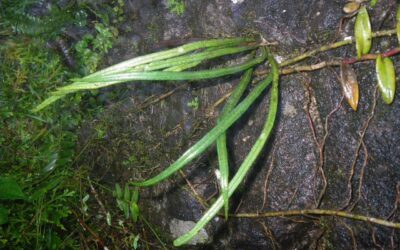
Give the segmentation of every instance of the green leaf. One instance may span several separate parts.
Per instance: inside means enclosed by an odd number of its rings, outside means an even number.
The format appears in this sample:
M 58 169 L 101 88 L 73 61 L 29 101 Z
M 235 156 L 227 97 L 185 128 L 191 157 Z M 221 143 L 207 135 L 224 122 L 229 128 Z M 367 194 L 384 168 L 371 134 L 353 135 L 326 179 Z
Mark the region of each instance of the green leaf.
M 133 249 L 136 249 L 134 250 L 138 249 L 138 242 L 140 237 L 139 233 L 138 235 L 136 235 L 133 241 L 132 245 Z
M 137 222 L 140 212 L 139 208 L 137 204 L 138 203 L 132 203 L 131 202 L 130 207 L 131 216 L 134 222 Z
M 370 21 L 369 16 L 367 10 L 365 6 L 362 6 L 358 12 L 355 24 L 355 35 L 356 45 L 357 55 L 360 59 L 362 55 L 370 53 L 369 52 L 371 47 L 372 41 L 372 33 Z
M 378 84 L 381 95 L 385 103 L 390 104 L 393 102 L 395 94 L 396 83 L 395 80 L 395 73 L 394 66 L 392 60 L 388 57 L 386 57 L 382 59 L 381 55 L 379 55 L 376 60 L 376 72 L 378 80 Z
M 122 199 L 123 196 L 121 188 L 119 184 L 117 183 L 115 186 L 115 194 L 116 198 L 121 199 Z
M 86 79 L 75 79 L 74 83 L 60 88 L 51 94 L 59 97 L 60 96 L 78 91 L 96 89 L 106 87 L 119 83 L 128 82 L 137 80 L 152 81 L 169 81 L 192 80 L 198 80 L 215 78 L 238 73 L 261 63 L 266 59 L 266 54 L 261 52 L 261 55 L 244 63 L 227 67 L 209 70 L 190 71 L 182 72 L 157 71 L 143 72 L 128 72 L 100 75 Z
M 107 212 L 106 215 L 106 219 L 107 225 L 111 226 L 112 222 L 112 220 L 110 212 Z
M 132 195 L 131 200 L 131 202 L 136 203 L 138 202 L 139 198 L 139 188 L 135 188 Z
M 87 76 L 82 79 L 86 79 L 84 80 L 100 75 L 111 74 L 124 71 L 132 67 L 152 62 L 166 59 L 174 57 L 188 53 L 199 49 L 220 46 L 230 46 L 242 44 L 248 42 L 253 42 L 253 39 L 239 38 L 226 38 L 224 39 L 214 39 L 203 41 L 195 42 L 183 45 L 179 47 L 171 49 L 142 56 L 137 57 L 120 63 L 107 68 Z
M 266 87 L 270 85 L 272 79 L 271 75 L 259 83 L 239 105 L 233 109 L 230 115 L 220 120 L 218 124 L 201 139 L 184 153 L 182 154 L 180 158 L 167 168 L 158 175 L 147 180 L 142 182 L 132 182 L 129 184 L 136 186 L 149 186 L 154 185 L 170 176 L 190 162 L 196 157 L 206 150 L 210 145 L 216 141 L 219 136 L 223 133 L 243 114 L 244 114 L 251 105 L 263 91 Z
M 1 206 L 0 207 L 0 225 L 6 224 L 8 221 L 8 210 L 5 208 Z
M 220 183 L 222 196 L 224 197 L 225 219 L 228 219 L 229 204 L 228 185 L 229 177 L 229 173 L 228 154 L 226 142 L 226 133 L 223 133 L 217 140 L 217 148 L 219 165 L 220 175 Z M 236 88 L 228 100 L 221 113 L 219 120 L 220 120 L 229 115 L 234 108 L 236 106 L 251 80 L 252 72 L 253 74 L 253 68 L 247 70 Z
M 125 185 L 124 194 L 124 201 L 126 202 L 130 202 L 131 193 L 128 185 Z
M 236 54 L 244 51 L 253 50 L 257 48 L 257 46 L 240 46 L 238 47 L 223 47 L 221 48 L 217 47 L 217 49 L 213 48 L 198 53 L 180 56 L 147 64 L 138 66 L 134 68 L 133 67 L 133 71 L 152 71 L 161 69 L 174 67 L 180 65 L 186 65 L 188 64 L 219 57 L 226 55 Z
M 26 197 L 21 188 L 15 180 L 11 178 L 7 177 L 0 177 L 0 200 L 9 200 L 26 199 Z
M 397 38 L 400 45 L 400 5 L 397 9 L 396 20 L 396 28 Z
M 377 4 L 378 0 L 371 0 L 370 2 L 370 6 L 373 7 Z
M 126 219 L 129 219 L 130 213 L 130 207 L 128 203 L 124 202 L 122 204 L 123 211 Z
M 43 172 L 46 173 L 52 172 L 55 168 L 57 164 L 58 158 L 58 153 L 53 153 L 51 157 L 50 162 L 43 168 Z
M 269 60 L 272 67 L 273 79 L 272 89 L 270 98 L 269 111 L 267 118 L 261 133 L 247 156 L 241 165 L 238 171 L 232 179 L 230 183 L 228 188 L 229 192 L 229 196 L 231 196 L 243 180 L 249 171 L 251 167 L 257 159 L 261 152 L 271 133 L 274 126 L 278 107 L 279 97 L 279 72 L 278 65 L 274 58 L 269 54 Z M 188 242 L 216 215 L 223 205 L 223 198 L 221 195 L 217 200 L 209 209 L 191 230 L 187 233 L 183 235 L 178 238 L 173 242 L 174 246 L 180 246 Z
M 246 63 L 218 69 L 189 72 L 178 72 L 188 68 L 193 67 L 205 59 L 209 58 L 213 58 L 227 54 L 237 53 L 247 50 L 256 48 L 256 46 L 251 46 L 247 43 L 255 41 L 252 39 L 234 38 L 232 39 L 221 39 L 209 40 L 187 44 L 173 49 L 134 58 L 120 63 L 87 76 L 79 79 L 72 79 L 73 83 L 58 89 L 33 109 L 32 112 L 37 112 L 58 100 L 68 94 L 84 90 L 96 89 L 110 86 L 116 84 L 137 80 L 160 80 L 164 81 L 173 80 L 196 80 L 214 78 L 237 73 L 261 63 L 265 60 L 265 54 L 263 53 L 258 57 Z M 136 70 L 155 63 L 156 68 L 163 67 L 168 71 L 135 72 Z M 175 58 L 197 50 L 197 53 L 194 62 L 189 62 L 192 60 L 190 55 L 183 56 L 180 59 L 190 60 L 185 64 L 180 64 Z M 218 49 L 214 50 L 206 50 L 213 47 Z M 231 46 L 239 46 L 242 45 L 247 45 L 236 48 Z M 205 49 L 204 52 L 199 52 L 200 49 Z M 171 63 L 170 66 L 165 64 L 165 62 Z M 222 49 L 223 45 L 227 49 Z

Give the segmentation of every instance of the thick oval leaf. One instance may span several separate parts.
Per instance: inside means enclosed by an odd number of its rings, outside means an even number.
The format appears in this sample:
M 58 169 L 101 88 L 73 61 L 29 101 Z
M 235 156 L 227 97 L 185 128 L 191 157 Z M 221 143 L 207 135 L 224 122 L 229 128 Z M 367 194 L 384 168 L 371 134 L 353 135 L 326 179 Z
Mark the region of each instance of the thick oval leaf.
M 355 35 L 356 45 L 357 55 L 360 59 L 362 55 L 370 53 L 369 52 L 371 47 L 372 39 L 372 34 L 370 21 L 369 16 L 367 10 L 365 6 L 362 6 L 360 9 L 356 19 L 355 26 Z
M 26 199 L 26 197 L 22 190 L 18 184 L 14 179 L 6 177 L 0 177 L 0 200 L 11 200 L 22 199 Z
M 382 97 L 385 103 L 390 104 L 392 103 L 394 98 L 395 92 L 396 83 L 395 80 L 395 73 L 394 66 L 392 60 L 388 57 L 382 59 L 381 55 L 379 55 L 376 60 L 376 72 L 378 80 L 378 84 L 381 94 Z
M 396 31 L 399 44 L 400 44 L 400 5 L 397 10 L 396 19 Z
M 342 63 L 340 68 L 341 84 L 342 90 L 345 97 L 347 101 L 353 110 L 356 111 L 357 109 L 358 104 L 359 100 L 359 85 L 358 83 L 356 74 L 353 68 L 348 64 L 346 64 Z

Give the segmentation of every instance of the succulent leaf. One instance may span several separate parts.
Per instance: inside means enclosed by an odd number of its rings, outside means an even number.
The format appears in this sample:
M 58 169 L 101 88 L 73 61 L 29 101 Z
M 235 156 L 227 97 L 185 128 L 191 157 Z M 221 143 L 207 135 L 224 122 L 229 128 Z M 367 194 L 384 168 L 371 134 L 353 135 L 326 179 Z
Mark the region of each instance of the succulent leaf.
M 356 45 L 357 55 L 360 59 L 362 55 L 370 53 L 369 52 L 371 47 L 372 39 L 372 33 L 370 21 L 369 17 L 368 12 L 365 6 L 362 6 L 358 12 L 355 24 L 355 35 Z
M 380 90 L 382 98 L 385 103 L 390 104 L 393 102 L 394 98 L 396 85 L 395 78 L 395 72 L 393 63 L 391 59 L 387 57 L 383 58 L 379 55 L 376 60 L 376 74 L 377 74 L 379 90 Z

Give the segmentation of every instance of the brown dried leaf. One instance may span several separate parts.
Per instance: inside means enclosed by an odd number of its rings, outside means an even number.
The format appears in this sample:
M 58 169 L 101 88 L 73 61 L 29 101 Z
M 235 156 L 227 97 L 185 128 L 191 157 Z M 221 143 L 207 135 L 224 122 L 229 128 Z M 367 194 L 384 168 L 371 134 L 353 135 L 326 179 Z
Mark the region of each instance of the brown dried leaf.
M 356 74 L 353 68 L 348 64 L 342 63 L 340 68 L 341 84 L 342 90 L 345 97 L 347 101 L 353 110 L 356 111 L 358 106 L 359 98 L 359 85 L 358 83 Z

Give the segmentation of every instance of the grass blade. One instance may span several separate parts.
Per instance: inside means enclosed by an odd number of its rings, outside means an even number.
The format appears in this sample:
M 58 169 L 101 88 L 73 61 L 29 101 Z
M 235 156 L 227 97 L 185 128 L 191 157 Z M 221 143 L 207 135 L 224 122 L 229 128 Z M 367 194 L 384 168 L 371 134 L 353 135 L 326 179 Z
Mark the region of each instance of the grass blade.
M 269 76 L 257 85 L 243 101 L 229 113 L 231 114 L 220 120 L 218 124 L 210 131 L 200 140 L 191 147 L 184 153 L 171 165 L 156 176 L 142 182 L 131 182 L 132 185 L 137 186 L 149 186 L 154 185 L 170 176 L 190 162 L 199 155 L 203 152 L 243 114 L 257 98 L 262 92 L 272 81 L 272 76 Z
M 269 60 L 272 67 L 273 75 L 273 84 L 270 98 L 269 111 L 267 119 L 261 133 L 259 137 L 253 146 L 251 150 L 235 175 L 229 184 L 229 196 L 231 196 L 242 181 L 262 150 L 270 135 L 275 122 L 278 105 L 279 93 L 279 88 L 278 84 L 279 80 L 279 76 L 278 65 L 271 55 L 269 56 Z M 174 246 L 180 246 L 186 243 L 192 239 L 218 212 L 222 208 L 223 204 L 223 198 L 221 195 L 214 204 L 209 209 L 197 223 L 194 228 L 187 233 L 181 236 L 174 241 Z
M 217 145 L 217 149 L 219 165 L 220 175 L 220 183 L 222 196 L 223 196 L 225 212 L 225 219 L 228 219 L 229 203 L 228 187 L 229 175 L 228 153 L 227 149 L 226 138 L 226 131 L 218 137 L 216 145 Z M 231 96 L 228 100 L 222 111 L 220 116 L 219 121 L 230 114 L 239 101 L 244 92 L 251 80 L 252 73 L 254 72 L 252 68 L 246 71 L 238 85 L 235 89 Z

